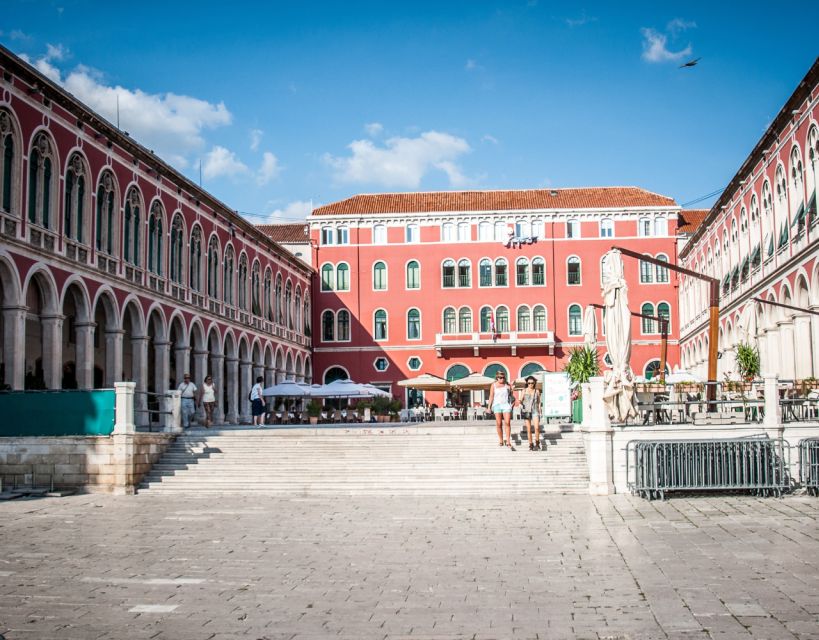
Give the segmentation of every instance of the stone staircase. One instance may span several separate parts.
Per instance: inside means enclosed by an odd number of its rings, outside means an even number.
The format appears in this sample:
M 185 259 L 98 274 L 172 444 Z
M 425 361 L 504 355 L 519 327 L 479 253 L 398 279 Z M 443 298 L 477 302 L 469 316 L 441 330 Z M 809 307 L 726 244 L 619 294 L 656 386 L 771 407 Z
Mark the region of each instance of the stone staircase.
M 299 496 L 358 495 L 497 495 L 551 493 L 588 493 L 588 474 L 582 436 L 578 433 L 569 432 L 545 436 L 546 451 L 529 452 L 524 433 L 516 452 L 498 446 L 493 424 L 472 424 L 463 426 L 409 425 L 271 429 L 227 428 L 206 430 L 196 429 L 181 435 L 144 478 L 139 489 L 140 494 L 255 494 Z

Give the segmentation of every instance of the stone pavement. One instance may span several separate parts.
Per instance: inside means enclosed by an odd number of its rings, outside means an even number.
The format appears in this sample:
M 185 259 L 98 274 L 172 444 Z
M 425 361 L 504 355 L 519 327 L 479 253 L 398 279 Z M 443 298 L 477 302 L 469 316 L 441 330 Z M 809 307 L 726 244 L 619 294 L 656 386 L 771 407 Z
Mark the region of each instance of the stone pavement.
M 819 638 L 819 498 L 758 499 L 750 497 L 692 498 L 650 503 L 628 496 L 597 498 L 553 495 L 513 498 L 313 498 L 144 496 L 124 497 L 87 495 L 0 503 L 0 632 L 6 639 L 167 640 L 318 638 L 675 638 Z

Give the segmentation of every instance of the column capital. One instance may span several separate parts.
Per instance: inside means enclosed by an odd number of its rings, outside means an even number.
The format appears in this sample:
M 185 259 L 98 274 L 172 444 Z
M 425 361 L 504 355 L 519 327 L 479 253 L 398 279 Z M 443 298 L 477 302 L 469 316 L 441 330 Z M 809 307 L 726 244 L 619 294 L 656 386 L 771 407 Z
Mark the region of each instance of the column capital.
M 118 335 L 123 337 L 126 333 L 124 329 L 105 329 L 104 333 L 105 333 L 106 336 L 113 336 L 111 337 Z
M 65 320 L 66 316 L 62 314 L 40 314 L 40 321 L 43 322 L 57 322 L 57 321 L 61 322 Z
M 147 343 L 150 339 L 150 336 L 144 335 L 142 336 L 131 336 L 130 340 L 131 340 L 132 343 L 143 342 Z
M 194 356 L 207 356 L 210 352 L 207 350 L 203 350 L 197 349 L 192 352 Z
M 154 340 L 154 346 L 158 348 L 167 347 L 173 343 L 169 341 L 158 341 Z
M 97 325 L 97 323 L 92 321 L 87 321 L 85 322 L 75 323 L 74 326 L 77 329 L 85 329 L 92 328 L 96 329 Z
M 24 305 L 5 305 L 1 307 L 3 312 L 28 312 L 28 306 Z
M 252 366 L 253 364 L 253 362 L 248 360 L 239 360 L 240 367 L 241 366 Z
M 239 362 L 238 358 L 229 356 L 225 356 L 226 362 L 229 363 L 237 363 Z
M 225 358 L 226 357 L 221 354 L 211 354 L 210 357 L 213 360 L 221 360 Z

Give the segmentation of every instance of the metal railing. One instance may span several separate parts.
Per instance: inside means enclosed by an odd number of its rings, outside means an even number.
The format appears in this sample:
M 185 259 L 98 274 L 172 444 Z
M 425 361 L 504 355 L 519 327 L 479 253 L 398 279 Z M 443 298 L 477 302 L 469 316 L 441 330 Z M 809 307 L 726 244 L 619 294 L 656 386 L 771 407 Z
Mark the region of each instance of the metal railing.
M 749 491 L 758 495 L 781 495 L 792 487 L 788 471 L 789 445 L 785 440 L 762 437 L 719 440 L 630 441 L 626 446 L 627 464 L 627 483 L 632 493 L 650 500 L 664 499 L 667 493 L 675 491 Z
M 799 441 L 800 482 L 810 495 L 819 496 L 819 438 L 808 438 Z
M 171 411 L 162 409 L 163 404 L 162 399 L 171 397 L 166 393 L 159 393 L 144 391 L 135 391 L 134 396 L 147 396 L 146 409 L 134 407 L 134 421 L 137 427 L 142 428 L 146 428 L 149 432 L 153 431 L 154 426 L 157 426 L 159 431 L 162 431 L 164 427 L 162 416 L 171 415 Z M 138 419 L 136 414 L 147 416 L 147 419 Z

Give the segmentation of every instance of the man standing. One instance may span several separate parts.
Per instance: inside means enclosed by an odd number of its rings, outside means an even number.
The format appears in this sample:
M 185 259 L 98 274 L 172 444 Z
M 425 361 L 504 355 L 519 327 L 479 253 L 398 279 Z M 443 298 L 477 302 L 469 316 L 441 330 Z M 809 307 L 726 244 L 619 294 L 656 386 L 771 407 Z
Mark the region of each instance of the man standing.
M 181 394 L 181 411 L 182 427 L 187 429 L 190 425 L 191 418 L 194 414 L 196 409 L 196 402 L 197 386 L 190 379 L 190 375 L 185 373 L 183 377 L 183 381 L 178 388 Z

